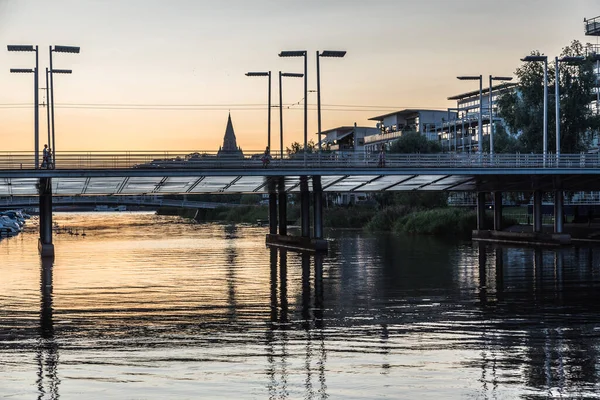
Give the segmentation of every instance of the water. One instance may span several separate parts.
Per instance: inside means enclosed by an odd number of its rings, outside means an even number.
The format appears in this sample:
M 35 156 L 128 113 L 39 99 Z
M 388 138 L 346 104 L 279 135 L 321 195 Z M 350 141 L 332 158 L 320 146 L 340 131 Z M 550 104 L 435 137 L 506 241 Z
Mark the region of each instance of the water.
M 333 241 L 328 256 L 316 258 L 267 249 L 264 243 L 265 228 L 244 226 L 194 225 L 173 217 L 161 217 L 148 213 L 56 213 L 55 221 L 74 232 L 55 235 L 56 260 L 42 265 L 36 250 L 37 235 L 31 221 L 29 231 L 0 243 L 0 397 L 14 399 L 108 399 L 195 399 L 199 398 L 288 399 L 427 399 L 600 398 L 600 373 L 600 258 L 597 250 L 569 248 L 560 251 L 489 247 L 418 237 L 371 236 L 353 232 L 328 232 Z

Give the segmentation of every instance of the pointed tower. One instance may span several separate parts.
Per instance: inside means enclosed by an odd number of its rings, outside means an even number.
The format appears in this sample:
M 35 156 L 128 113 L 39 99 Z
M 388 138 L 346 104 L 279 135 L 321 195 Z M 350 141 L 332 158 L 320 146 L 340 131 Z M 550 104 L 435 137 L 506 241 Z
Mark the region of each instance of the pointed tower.
M 228 157 L 243 158 L 243 154 L 241 149 L 237 145 L 236 137 L 234 131 L 231 119 L 231 116 L 229 112 L 227 124 L 222 147 L 219 150 L 217 156 L 220 157 Z

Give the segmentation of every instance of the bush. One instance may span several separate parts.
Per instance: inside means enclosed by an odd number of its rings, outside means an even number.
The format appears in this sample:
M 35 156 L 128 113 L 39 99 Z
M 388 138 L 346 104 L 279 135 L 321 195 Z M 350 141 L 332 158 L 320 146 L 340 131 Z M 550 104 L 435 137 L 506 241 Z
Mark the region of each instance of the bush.
M 391 206 L 383 209 L 376 213 L 366 225 L 365 229 L 372 232 L 379 231 L 391 231 L 396 221 L 401 218 L 408 214 L 412 210 L 408 207 L 404 206 Z

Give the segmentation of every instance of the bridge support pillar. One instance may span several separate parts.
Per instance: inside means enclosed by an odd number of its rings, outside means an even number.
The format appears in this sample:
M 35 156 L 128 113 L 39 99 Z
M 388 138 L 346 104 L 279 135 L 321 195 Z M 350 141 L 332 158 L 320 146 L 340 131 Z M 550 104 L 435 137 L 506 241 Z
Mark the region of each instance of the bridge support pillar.
M 533 208 L 533 232 L 542 232 L 542 219 L 543 215 L 542 210 L 542 191 L 537 190 L 534 191 Z
M 502 229 L 502 192 L 498 191 L 494 192 L 494 230 L 497 231 L 501 231 Z
M 313 206 L 314 222 L 314 239 L 323 239 L 323 216 L 322 212 L 323 208 L 323 197 L 321 181 L 321 176 L 312 176 L 313 188 Z
M 301 211 L 301 237 L 310 237 L 310 193 L 308 189 L 308 180 L 307 176 L 300 176 L 300 189 Z
M 278 203 L 279 219 L 279 235 L 283 235 L 283 236 L 287 235 L 287 194 L 285 190 L 285 183 L 283 178 L 281 178 L 278 184 L 278 195 L 279 199 Z
M 485 229 L 485 197 L 486 193 L 484 192 L 478 192 L 477 195 L 477 230 L 481 231 Z
M 269 192 L 269 234 L 277 234 L 278 221 L 277 216 L 277 193 L 273 192 Z
M 564 202 L 563 191 L 559 190 L 554 192 L 554 233 L 563 233 L 564 206 Z
M 54 247 L 52 241 L 52 178 L 39 178 L 39 223 L 40 235 L 38 245 L 38 249 L 41 257 L 54 257 Z

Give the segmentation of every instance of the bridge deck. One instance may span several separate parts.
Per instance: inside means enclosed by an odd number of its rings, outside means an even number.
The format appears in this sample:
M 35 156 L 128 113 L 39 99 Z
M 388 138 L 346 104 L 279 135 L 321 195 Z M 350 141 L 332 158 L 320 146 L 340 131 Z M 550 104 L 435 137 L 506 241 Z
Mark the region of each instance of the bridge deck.
M 38 178 L 53 177 L 53 194 L 59 196 L 96 195 L 196 194 L 201 193 L 268 193 L 277 178 L 284 177 L 286 191 L 300 192 L 300 176 L 309 176 L 309 189 L 312 190 L 312 176 L 321 176 L 324 192 L 436 191 L 520 191 L 561 189 L 566 190 L 600 190 L 600 154 L 561 155 L 513 154 L 490 155 L 464 154 L 389 154 L 384 167 L 378 166 L 371 156 L 361 153 L 352 153 L 348 155 L 311 155 L 304 160 L 302 156 L 290 159 L 274 160 L 265 170 L 259 160 L 253 158 L 235 159 L 190 159 L 169 155 L 160 157 L 156 155 L 88 153 L 65 154 L 57 160 L 57 169 L 33 169 L 33 162 L 24 163 L 34 159 L 30 153 L 0 153 L 0 196 L 36 196 Z

